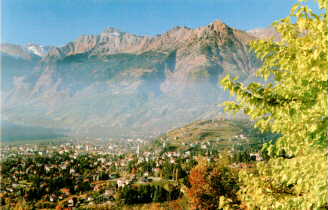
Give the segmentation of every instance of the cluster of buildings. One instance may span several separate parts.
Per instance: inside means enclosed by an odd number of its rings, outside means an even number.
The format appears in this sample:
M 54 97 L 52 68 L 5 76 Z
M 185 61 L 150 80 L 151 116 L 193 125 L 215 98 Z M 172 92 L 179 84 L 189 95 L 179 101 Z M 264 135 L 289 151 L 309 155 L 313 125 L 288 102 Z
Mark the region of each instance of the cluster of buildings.
M 15 145 L 17 144 L 4 144 L 0 145 L 0 158 L 3 159 L 9 156 L 14 154 L 25 155 L 32 155 L 36 154 L 43 155 L 48 155 L 55 152 L 62 154 L 66 152 L 73 151 L 78 154 L 86 153 L 106 155 L 107 154 L 124 154 L 131 151 L 135 151 L 137 147 L 141 145 L 145 145 L 148 141 L 139 138 L 137 139 L 130 139 L 106 141 L 102 141 L 99 139 L 84 141 L 79 141 L 72 139 L 70 139 L 65 142 L 56 143 L 55 140 L 53 142 L 46 144 L 34 144 L 30 143 Z
M 142 184 L 146 184 L 151 182 L 164 180 L 175 181 L 187 177 L 190 170 L 196 163 L 195 157 L 199 155 L 207 156 L 208 161 L 214 161 L 214 158 L 222 148 L 222 144 L 221 140 L 205 141 L 182 142 L 181 145 L 173 145 L 166 139 L 161 138 L 159 146 L 155 146 L 149 147 L 147 140 L 139 139 L 129 139 L 113 141 L 95 141 L 95 143 L 76 141 L 70 141 L 63 143 L 56 144 L 34 145 L 30 144 L 20 145 L 1 145 L 1 151 L 0 155 L 2 160 L 9 158 L 15 162 L 15 166 L 6 170 L 1 181 L 2 185 L 0 193 L 0 202 L 3 202 L 3 197 L 11 198 L 15 199 L 20 197 L 29 196 L 26 189 L 31 189 L 35 181 L 30 175 L 42 177 L 38 182 L 39 186 L 38 190 L 43 193 L 42 200 L 52 203 L 65 202 L 65 205 L 72 207 L 88 203 L 111 202 L 117 191 L 125 186 L 137 183 Z M 53 185 L 54 180 L 58 180 L 61 177 L 67 177 L 73 184 L 73 186 L 63 188 L 55 193 Z M 233 137 L 245 140 L 248 138 L 242 135 Z M 251 154 L 258 160 L 262 158 L 257 154 Z M 65 187 L 65 182 L 61 184 Z

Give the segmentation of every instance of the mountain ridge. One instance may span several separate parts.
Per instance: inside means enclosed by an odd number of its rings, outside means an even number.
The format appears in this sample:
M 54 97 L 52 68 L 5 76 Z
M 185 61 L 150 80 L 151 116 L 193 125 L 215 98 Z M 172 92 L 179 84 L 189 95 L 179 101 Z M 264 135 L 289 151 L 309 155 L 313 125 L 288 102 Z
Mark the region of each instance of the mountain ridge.
M 15 74 L 8 76 L 5 82 L 9 88 L 5 89 L 4 115 L 13 122 L 28 122 L 34 125 L 43 125 L 47 127 L 64 128 L 72 128 L 72 135 L 96 135 L 105 136 L 136 135 L 157 135 L 162 132 L 198 119 L 206 119 L 223 114 L 216 105 L 228 98 L 228 94 L 218 85 L 218 81 L 227 73 L 238 76 L 243 80 L 248 80 L 254 77 L 254 72 L 260 65 L 253 52 L 249 51 L 248 43 L 256 38 L 243 31 L 232 28 L 220 21 L 215 21 L 209 25 L 193 29 L 185 27 L 176 27 L 158 36 L 139 36 L 123 32 L 110 27 L 98 35 L 85 35 L 61 47 L 55 47 L 50 50 L 47 55 L 35 62 L 31 68 L 26 68 L 23 74 Z M 9 63 L 4 69 L 4 74 L 11 72 L 12 67 Z
M 204 33 L 208 33 L 208 31 L 223 32 L 216 35 L 226 36 L 229 31 L 236 34 L 244 39 L 254 40 L 256 38 L 240 30 L 234 29 L 219 20 L 217 20 L 207 26 L 199 27 L 194 29 L 183 26 L 177 26 L 160 35 L 152 36 L 145 36 L 128 33 L 115 28 L 110 27 L 106 29 L 98 35 L 82 35 L 75 40 L 66 44 L 62 47 L 58 47 L 50 54 L 55 55 L 71 55 L 85 53 L 90 51 L 95 54 L 107 55 L 117 53 L 140 53 L 153 50 L 170 50 L 185 41 L 190 41 L 204 37 Z M 167 45 L 162 46 L 163 42 Z M 108 51 L 101 51 L 105 49 Z

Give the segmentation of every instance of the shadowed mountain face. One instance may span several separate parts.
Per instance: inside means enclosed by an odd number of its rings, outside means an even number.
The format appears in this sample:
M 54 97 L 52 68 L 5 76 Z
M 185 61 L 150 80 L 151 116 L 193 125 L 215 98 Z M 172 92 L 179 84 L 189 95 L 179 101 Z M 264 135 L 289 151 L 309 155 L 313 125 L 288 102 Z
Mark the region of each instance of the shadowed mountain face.
M 5 121 L 1 123 L 1 133 L 0 140 L 4 142 L 10 142 L 18 140 L 21 141 L 26 141 L 42 139 L 42 140 L 49 139 L 53 139 L 61 137 L 64 137 L 63 133 L 67 132 L 64 130 L 47 128 L 36 126 L 30 126 L 18 125 L 8 122 Z
M 3 114 L 6 120 L 17 123 L 25 122 L 29 124 L 54 128 L 71 128 L 74 135 L 119 136 L 133 136 L 156 135 L 167 130 L 198 119 L 204 119 L 218 116 L 222 111 L 217 105 L 229 97 L 218 84 L 219 80 L 228 73 L 239 76 L 240 80 L 252 80 L 254 72 L 260 64 L 253 54 L 248 50 L 248 43 L 256 38 L 245 32 L 231 28 L 220 21 L 216 21 L 212 24 L 195 29 L 183 27 L 177 27 L 161 35 L 155 36 L 138 36 L 122 32 L 112 28 L 107 29 L 99 35 L 92 35 L 82 36 L 76 40 L 62 47 L 47 47 L 47 53 L 35 53 L 36 45 L 32 51 L 28 51 L 30 56 L 14 56 L 1 48 L 3 63 Z

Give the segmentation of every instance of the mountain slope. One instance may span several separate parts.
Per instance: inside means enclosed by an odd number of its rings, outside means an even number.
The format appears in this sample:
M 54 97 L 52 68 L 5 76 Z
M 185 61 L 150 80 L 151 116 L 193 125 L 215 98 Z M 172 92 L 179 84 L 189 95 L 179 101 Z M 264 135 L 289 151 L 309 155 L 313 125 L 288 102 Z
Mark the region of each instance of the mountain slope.
M 19 140 L 26 140 L 26 141 L 30 140 L 43 139 L 41 140 L 48 139 L 52 139 L 60 137 L 64 137 L 63 133 L 66 131 L 62 130 L 54 129 L 40 127 L 32 126 L 17 125 L 5 121 L 1 123 L 1 133 L 0 140 L 4 142 L 9 142 Z
M 276 29 L 271 26 L 269 27 L 263 28 L 259 28 L 247 31 L 250 34 L 260 39 L 268 39 L 273 38 L 274 40 L 278 40 L 280 39 L 280 35 L 276 30 Z
M 132 136 L 157 135 L 170 129 L 198 119 L 206 119 L 220 115 L 221 111 L 216 105 L 229 97 L 217 83 L 227 73 L 238 76 L 243 80 L 249 80 L 254 77 L 254 71 L 261 64 L 248 49 L 248 42 L 257 39 L 247 33 L 230 27 L 220 21 L 216 21 L 206 26 L 194 29 L 183 27 L 177 27 L 163 34 L 156 36 L 139 36 L 122 32 L 116 29 L 110 28 L 98 35 L 85 35 L 62 47 L 57 47 L 52 49 L 36 63 L 31 71 L 20 79 L 20 84 L 14 83 L 9 79 L 3 82 L 14 84 L 6 96 L 3 112 L 7 119 L 14 122 L 26 122 L 36 125 L 60 128 L 73 128 L 73 135 L 110 136 Z M 7 67 L 3 71 L 7 71 L 11 68 Z
M 175 129 L 173 129 L 158 137 L 154 139 L 153 143 L 150 147 L 157 148 L 162 148 L 166 145 L 176 149 L 190 149 L 191 146 L 197 144 L 204 144 L 210 142 L 214 142 L 221 145 L 221 149 L 230 148 L 237 145 L 245 147 L 251 147 L 256 148 L 262 144 L 271 140 L 275 141 L 279 135 L 271 133 L 262 133 L 259 129 L 254 129 L 254 124 L 246 119 L 230 119 L 216 118 L 218 119 L 204 120 L 199 120 Z

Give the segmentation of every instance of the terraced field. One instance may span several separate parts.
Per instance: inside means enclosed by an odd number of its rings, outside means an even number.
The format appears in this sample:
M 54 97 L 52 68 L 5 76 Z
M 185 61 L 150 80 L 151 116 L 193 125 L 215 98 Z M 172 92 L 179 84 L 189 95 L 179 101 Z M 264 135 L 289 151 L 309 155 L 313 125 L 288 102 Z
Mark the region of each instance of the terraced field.
M 193 144 L 205 142 L 214 142 L 219 143 L 222 149 L 228 146 L 233 146 L 231 145 L 238 144 L 259 145 L 269 140 L 274 140 L 277 136 L 276 134 L 268 133 L 262 133 L 257 129 L 253 128 L 252 122 L 245 120 L 236 120 L 218 119 L 213 120 L 203 120 L 197 121 L 180 128 L 174 129 L 161 136 L 155 141 L 155 145 L 162 146 L 163 142 L 164 142 L 172 147 L 184 149 Z

